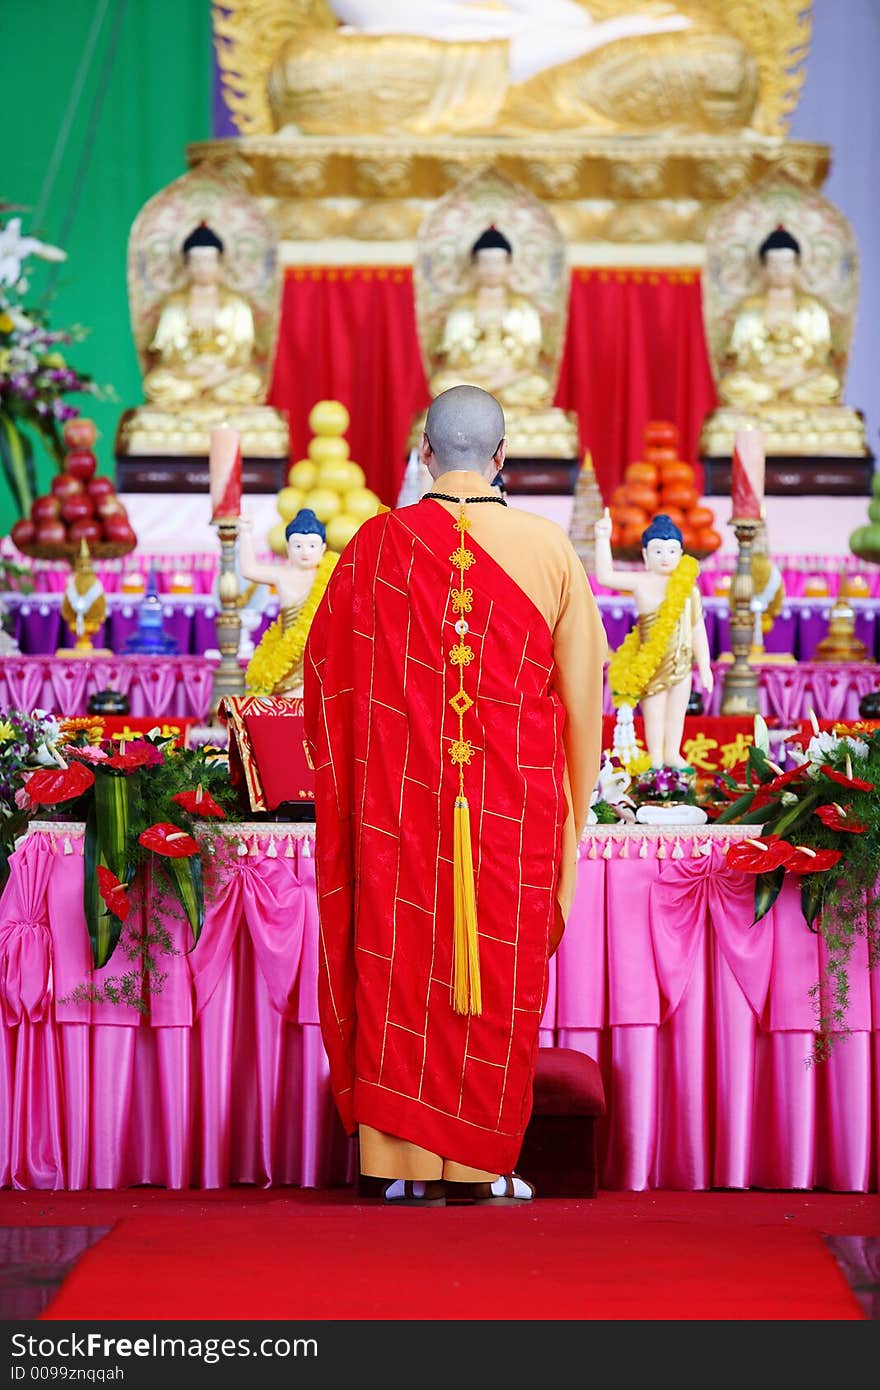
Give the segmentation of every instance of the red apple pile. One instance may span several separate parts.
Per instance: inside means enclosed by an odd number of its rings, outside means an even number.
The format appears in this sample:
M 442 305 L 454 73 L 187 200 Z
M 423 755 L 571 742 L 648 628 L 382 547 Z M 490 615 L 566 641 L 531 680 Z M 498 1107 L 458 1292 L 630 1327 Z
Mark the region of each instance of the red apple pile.
M 117 496 L 112 479 L 96 473 L 97 461 L 93 448 L 96 438 L 96 429 L 92 421 L 78 418 L 64 423 L 63 436 L 67 449 L 63 470 L 53 478 L 50 493 L 36 498 L 31 507 L 29 518 L 22 518 L 13 525 L 10 535 L 15 545 L 25 554 L 29 546 L 77 546 L 84 538 L 91 549 L 106 543 L 124 543 L 133 549 L 136 539 L 126 509 Z

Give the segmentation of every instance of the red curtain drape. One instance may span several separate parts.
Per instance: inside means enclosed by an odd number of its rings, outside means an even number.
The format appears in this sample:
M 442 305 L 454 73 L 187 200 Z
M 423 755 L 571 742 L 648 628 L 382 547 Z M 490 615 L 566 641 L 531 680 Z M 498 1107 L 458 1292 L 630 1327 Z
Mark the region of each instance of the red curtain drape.
M 352 416 L 347 436 L 352 458 L 364 468 L 368 484 L 388 506 L 395 503 L 405 467 L 405 443 L 415 415 L 429 400 L 416 331 L 411 269 L 407 267 L 295 267 L 286 272 L 270 403 L 289 412 L 292 462 L 304 457 L 311 433 L 306 419 L 315 402 L 324 398 L 343 401 Z
M 696 270 L 573 269 L 567 331 L 555 403 L 578 413 L 583 448 L 590 448 L 603 494 L 608 498 L 628 462 L 641 456 L 643 428 L 649 419 L 670 419 L 681 427 L 682 457 L 693 462 L 702 419 L 715 406 L 715 393 L 703 335 L 699 274 Z M 406 440 L 415 414 L 430 400 L 416 333 L 411 269 L 407 267 L 291 267 L 285 277 L 281 322 L 270 401 L 290 414 L 293 460 L 304 456 L 310 434 L 306 417 L 317 399 L 340 399 L 352 413 L 348 436 L 352 457 L 364 467 L 369 484 L 389 506 L 395 503 L 404 471 Z

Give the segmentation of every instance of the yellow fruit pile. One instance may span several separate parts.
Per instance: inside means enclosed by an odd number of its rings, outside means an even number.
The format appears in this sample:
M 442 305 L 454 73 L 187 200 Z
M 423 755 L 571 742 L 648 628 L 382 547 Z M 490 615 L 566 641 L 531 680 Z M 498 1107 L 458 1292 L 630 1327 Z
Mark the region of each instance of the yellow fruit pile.
M 310 508 L 326 527 L 328 548 L 341 553 L 363 521 L 376 515 L 380 504 L 378 496 L 365 486 L 365 475 L 360 466 L 349 458 L 349 446 L 343 435 L 350 422 L 349 412 L 342 403 L 332 400 L 318 401 L 309 414 L 308 423 L 313 435 L 304 458 L 293 464 L 288 475 L 288 483 L 277 495 L 277 510 L 282 520 L 269 530 L 268 543 L 272 551 L 282 556 L 286 555 L 285 527 L 301 508 Z

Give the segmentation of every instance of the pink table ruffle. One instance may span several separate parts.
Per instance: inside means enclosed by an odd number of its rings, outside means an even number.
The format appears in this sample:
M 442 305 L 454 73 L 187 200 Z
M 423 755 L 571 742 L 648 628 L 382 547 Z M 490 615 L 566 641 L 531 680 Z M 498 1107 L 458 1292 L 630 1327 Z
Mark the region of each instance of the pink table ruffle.
M 0 902 L 0 1186 L 27 1189 L 116 1189 L 144 1183 L 170 1188 L 216 1188 L 236 1184 L 329 1186 L 351 1177 L 352 1154 L 335 1112 L 318 1021 L 315 983 L 318 930 L 311 838 L 293 834 L 275 839 L 275 857 L 265 836 L 259 854 L 238 857 L 232 844 L 224 883 L 208 890 L 209 904 L 199 946 L 192 952 L 176 905 L 156 898 L 136 908 L 143 926 L 158 912 L 177 953 L 157 957 L 167 979 L 151 1000 L 149 1017 L 123 1005 L 70 1002 L 68 995 L 89 978 L 100 984 L 130 968 L 121 952 L 92 976 L 82 906 L 82 834 L 61 826 L 30 834 L 12 858 L 12 872 Z
M 135 1184 L 211 1188 L 240 1183 L 328 1186 L 352 1178 L 353 1151 L 336 1119 L 318 1023 L 316 992 L 318 930 L 311 832 L 278 825 L 230 827 L 225 874 L 209 874 L 207 915 L 200 942 L 191 952 L 179 910 L 152 891 L 131 915 L 142 923 L 161 917 L 176 951 L 159 959 L 166 978 L 146 1017 L 125 1006 L 70 1001 L 77 986 L 92 977 L 81 905 L 83 866 L 81 828 L 35 826 L 12 858 L 12 872 L 0 902 L 0 1186 L 47 1189 L 119 1188 Z M 609 1109 L 601 1133 L 602 1184 L 622 1190 L 732 1188 L 877 1190 L 880 1110 L 873 1076 L 880 1065 L 880 971 L 868 972 L 863 935 L 850 967 L 849 1036 L 837 1043 L 828 1062 L 810 1066 L 814 1017 L 809 991 L 821 974 L 822 942 L 802 920 L 796 884 L 787 885 L 770 914 L 752 926 L 752 880 L 727 869 L 723 846 L 743 831 L 707 827 L 691 834 L 596 828 L 581 843 L 577 892 L 566 934 L 553 962 L 541 1043 L 578 1048 L 600 1061 Z M 114 956 L 95 983 L 129 968 Z
M 160 656 L 60 657 L 36 656 L 11 656 L 0 659 L 0 710 L 16 709 L 26 711 L 40 709 L 69 716 L 86 715 L 89 696 L 109 687 L 128 695 L 132 717 L 194 717 L 203 721 L 210 711 L 215 660 L 199 656 Z
M 857 937 L 850 969 L 849 1036 L 838 1040 L 827 1062 L 810 1065 L 815 1017 L 810 992 L 822 971 L 823 943 L 803 922 L 796 882 L 787 883 L 770 914 L 752 926 L 752 878 L 726 869 L 721 828 L 686 834 L 592 828 L 581 843 L 577 899 L 556 959 L 556 1013 L 544 1019 L 557 1045 L 574 1047 L 597 1059 L 603 1071 L 608 1109 L 602 1140 L 602 1185 L 623 1190 L 734 1188 L 877 1190 L 880 1107 L 871 1074 L 880 1060 L 880 972 L 868 970 L 864 935 Z

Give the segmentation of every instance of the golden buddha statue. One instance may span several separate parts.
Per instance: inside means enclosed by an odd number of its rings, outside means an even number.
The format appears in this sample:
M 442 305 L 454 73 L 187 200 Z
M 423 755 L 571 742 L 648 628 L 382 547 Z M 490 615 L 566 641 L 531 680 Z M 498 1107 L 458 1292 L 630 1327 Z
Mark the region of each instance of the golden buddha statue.
M 553 405 L 568 302 L 569 281 L 561 233 L 544 205 L 492 169 L 468 177 L 434 206 L 419 228 L 414 269 L 417 323 L 425 373 L 432 398 L 455 385 L 473 384 L 493 394 L 504 407 L 509 459 L 566 459 L 563 469 L 576 470 L 580 447 L 576 416 Z M 413 424 L 409 443 L 416 448 L 423 432 L 425 412 Z
M 86 540 L 82 538 L 71 574 L 66 584 L 61 606 L 61 617 L 70 630 L 75 640 L 73 648 L 59 648 L 56 655 L 75 656 L 110 655 L 109 649 L 96 649 L 93 645 L 92 638 L 106 620 L 107 608 L 104 588 L 93 567 L 90 551 Z
M 758 428 L 764 433 L 767 456 L 865 456 L 867 451 L 863 421 L 858 413 L 843 404 L 847 341 L 854 313 L 854 248 L 847 247 L 847 230 L 826 200 L 806 189 L 792 200 L 793 186 L 779 188 L 776 206 L 784 205 L 803 222 L 808 219 L 796 202 L 813 200 L 810 220 L 821 236 L 821 262 L 817 254 L 810 267 L 812 284 L 805 284 L 802 241 L 781 221 L 757 244 L 757 274 L 737 262 L 745 248 L 734 234 L 727 261 L 710 247 L 706 292 L 707 335 L 715 371 L 719 408 L 705 420 L 698 450 L 703 457 L 729 457 L 737 429 Z M 732 286 L 745 280 L 745 292 L 733 299 Z M 835 304 L 831 299 L 845 285 L 847 300 Z M 719 299 L 726 294 L 730 301 L 719 311 Z M 728 219 L 729 229 L 735 234 L 737 221 Z M 846 273 L 834 275 L 838 266 Z
M 265 404 L 280 308 L 280 274 L 277 264 L 277 240 L 256 202 L 236 186 L 189 173 L 150 199 L 135 219 L 129 239 L 129 295 L 134 335 L 142 368 L 145 405 L 124 412 L 117 431 L 116 457 L 208 455 L 211 429 L 229 425 L 240 433 L 243 458 L 286 458 L 290 448 L 285 417 Z
M 288 38 L 269 70 L 267 97 L 276 130 L 305 135 L 327 135 L 350 129 L 361 134 L 528 133 L 589 128 L 638 132 L 660 129 L 715 131 L 748 127 L 758 102 L 758 66 L 747 45 L 706 7 L 639 0 L 508 0 L 502 4 L 475 4 L 468 0 L 286 0 Z
M 456 300 L 450 309 L 436 353 L 439 366 L 429 381 L 432 397 L 458 384 L 473 384 L 493 394 L 505 409 L 512 407 L 542 408 L 550 404 L 555 386 L 550 365 L 543 359 L 543 331 L 540 313 L 529 299 L 510 290 L 512 247 L 506 236 L 493 225 L 487 228 L 473 244 L 470 252 L 474 281 L 473 289 Z
M 842 380 L 834 368 L 830 315 L 820 300 L 802 290 L 797 283 L 801 249 L 797 240 L 781 224 L 763 240 L 758 252 L 765 280 L 762 291 L 743 300 L 738 309 L 718 385 L 721 403 L 746 410 L 787 403 L 805 406 L 834 405 L 841 400 Z
M 185 289 L 172 291 L 162 304 L 156 329 L 148 350 L 154 364 L 143 378 L 146 398 L 165 410 L 200 402 L 236 406 L 258 404 L 264 391 L 259 373 L 252 368 L 255 334 L 253 313 L 247 300 L 224 285 L 223 259 L 224 247 L 221 238 L 203 222 L 188 235 L 181 247 L 188 282 Z
M 263 635 L 247 667 L 246 690 L 249 695 L 301 697 L 303 693 L 303 656 L 310 625 L 339 557 L 336 552 L 327 551 L 325 528 L 311 509 L 301 508 L 285 527 L 287 558 L 285 562 L 260 563 L 254 550 L 252 518 L 242 517 L 239 522 L 239 571 L 245 579 L 272 587 L 279 593 L 280 615 Z

